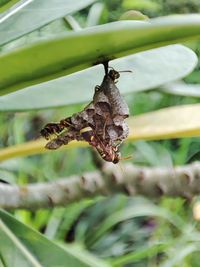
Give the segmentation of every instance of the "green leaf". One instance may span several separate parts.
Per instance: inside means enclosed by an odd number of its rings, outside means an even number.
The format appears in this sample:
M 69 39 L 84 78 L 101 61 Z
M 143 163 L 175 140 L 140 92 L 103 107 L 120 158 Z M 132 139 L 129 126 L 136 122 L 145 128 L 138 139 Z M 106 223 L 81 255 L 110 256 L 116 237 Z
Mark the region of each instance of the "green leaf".
M 137 21 L 124 21 L 116 22 L 94 27 L 60 36 L 49 40 L 44 40 L 26 47 L 10 52 L 5 53 L 0 56 L 0 70 L 1 68 L 0 84 L 1 94 L 3 94 L 38 83 L 53 79 L 86 68 L 104 60 L 116 58 L 153 48 L 200 37 L 200 15 L 178 15 L 149 20 L 151 22 Z
M 144 0 L 133 0 L 135 1 L 129 0 L 124 0 L 122 6 L 123 8 L 128 9 L 133 9 L 140 10 L 144 9 L 152 11 L 157 11 L 157 13 L 159 9 L 161 4 L 154 2 L 156 1 Z
M 12 7 L 12 6 L 18 2 L 20 1 L 18 0 L 0 0 L 0 17 L 2 16 L 3 12 L 7 10 Z
M 168 149 L 166 149 L 166 147 L 158 143 L 155 143 L 153 144 L 146 141 L 139 141 L 135 143 L 134 144 L 134 145 L 136 149 L 142 156 L 147 164 L 151 166 L 157 166 L 159 167 L 164 166 L 169 168 L 173 168 L 173 162 L 172 157 Z
M 160 217 L 166 220 L 175 226 L 181 231 L 184 230 L 185 225 L 181 218 L 173 214 L 168 211 L 146 201 L 146 203 L 136 204 L 132 206 L 122 210 L 116 212 L 111 214 L 101 225 L 95 232 L 91 231 L 88 235 L 87 240 L 88 240 L 87 244 L 90 246 L 95 242 L 101 238 L 104 234 L 117 224 L 123 221 L 128 220 L 132 218 L 147 216 L 154 217 Z
M 200 136 L 200 122 L 199 118 L 200 110 L 200 104 L 192 104 L 190 105 L 185 105 L 177 106 L 161 109 L 157 111 L 150 112 L 133 117 L 130 117 L 128 121 L 129 127 L 130 128 L 129 139 L 134 140 L 156 140 L 173 138 L 190 137 Z
M 169 246 L 170 246 L 169 244 L 155 243 L 151 243 L 143 247 L 125 255 L 120 256 L 114 259 L 111 259 L 110 261 L 114 267 L 120 267 L 130 263 L 141 261 L 143 259 L 147 258 L 152 257 L 159 254 L 160 253 L 164 253 Z
M 148 20 L 148 17 L 139 11 L 137 10 L 130 10 L 121 15 L 120 20 Z
M 171 256 L 170 258 L 160 265 L 160 267 L 170 267 L 183 266 L 183 260 L 189 255 L 195 252 L 200 250 L 199 246 L 194 243 L 195 244 L 185 244 L 185 246 L 181 248 L 179 246 L 177 251 L 177 247 L 170 249 L 173 251 L 170 256 Z
M 72 248 L 63 248 L 50 241 L 39 233 L 28 227 L 24 225 L 15 219 L 10 215 L 2 210 L 0 210 L 0 253 L 2 260 L 5 264 L 6 267 L 20 266 L 21 267 L 62 267 L 94 267 L 92 266 L 101 267 L 108 267 L 109 265 L 94 257 L 88 254 L 85 255 L 84 253 Z
M 73 31 L 78 31 L 82 29 L 82 28 L 78 22 L 73 16 L 69 15 L 67 15 L 66 17 L 65 15 L 64 21 L 65 19 L 65 23 L 67 23 L 70 29 L 75 30 Z
M 93 4 L 89 11 L 88 18 L 87 16 L 87 21 L 86 23 L 87 27 L 95 26 L 99 24 L 100 18 L 102 14 L 104 6 L 103 3 L 97 3 Z
M 0 254 L 0 267 L 6 267 L 2 261 L 1 256 Z
M 200 97 L 200 85 L 198 84 L 186 84 L 185 82 L 179 81 L 181 82 L 176 82 L 164 85 L 161 89 L 158 89 L 162 92 L 169 93 L 169 94 L 185 96 L 196 97 Z
M 165 47 L 159 48 L 143 52 L 130 56 L 115 60 L 110 62 L 110 66 L 111 66 L 118 70 L 132 70 L 134 73 L 123 73 L 120 78 L 117 84 L 122 94 L 150 89 L 161 85 L 167 82 L 175 80 L 185 76 L 194 68 L 197 62 L 197 58 L 193 51 L 181 45 L 172 45 Z M 22 90 L 0 97 L 0 111 L 19 111 L 62 106 L 77 103 L 91 101 L 94 91 L 95 85 L 100 84 L 104 74 L 103 66 L 96 66 L 89 69 L 70 75 L 47 82 L 32 86 Z
M 37 29 L 47 24 L 52 21 L 65 16 L 67 14 L 72 13 L 84 8 L 94 2 L 96 0 L 78 0 L 80 1 L 62 0 L 57 1 L 53 0 L 35 0 L 30 2 L 27 6 L 21 9 L 16 13 L 11 16 L 9 13 L 14 9 L 5 12 L 4 17 L 1 17 L 0 22 L 3 21 L 0 25 L 0 45 L 5 44 L 28 33 Z M 16 8 L 18 7 L 19 3 L 17 3 Z M 23 3 L 25 1 L 19 1 Z M 5 21 L 4 18 L 8 18 Z

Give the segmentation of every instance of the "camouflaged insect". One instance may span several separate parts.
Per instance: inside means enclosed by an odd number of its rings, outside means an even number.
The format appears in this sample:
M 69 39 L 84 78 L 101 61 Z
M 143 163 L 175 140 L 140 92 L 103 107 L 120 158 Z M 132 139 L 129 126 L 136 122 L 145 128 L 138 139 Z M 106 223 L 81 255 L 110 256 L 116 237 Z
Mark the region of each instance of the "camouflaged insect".
M 55 138 L 50 140 L 46 145 L 46 149 L 58 149 L 60 146 L 68 144 L 71 140 L 86 140 L 91 146 L 95 147 L 98 152 L 104 160 L 116 163 L 120 160 L 121 156 L 119 150 L 119 146 L 123 140 L 127 138 L 129 131 L 128 126 L 125 120 L 129 115 L 129 110 L 127 105 L 116 86 L 116 81 L 120 76 L 119 72 L 112 69 L 108 72 L 105 66 L 106 73 L 101 85 L 95 87 L 95 92 L 93 97 L 93 101 L 86 106 L 83 111 L 74 114 L 70 117 L 64 119 L 57 123 L 48 123 L 41 131 L 41 135 L 48 140 L 54 136 Z

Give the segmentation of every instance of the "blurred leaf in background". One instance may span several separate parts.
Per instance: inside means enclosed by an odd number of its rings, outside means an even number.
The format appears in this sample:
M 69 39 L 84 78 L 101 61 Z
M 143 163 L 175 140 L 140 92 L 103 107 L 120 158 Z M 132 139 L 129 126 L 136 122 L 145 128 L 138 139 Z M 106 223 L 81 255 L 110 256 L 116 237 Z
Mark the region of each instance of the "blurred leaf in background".
M 81 103 L 90 101 L 95 85 L 101 82 L 103 75 L 102 66 L 81 71 L 82 77 L 77 71 L 93 65 L 100 55 L 117 56 L 132 55 L 127 58 L 117 59 L 121 64 L 114 66 L 114 60 L 111 65 L 120 70 L 132 69 L 134 74 L 122 74 L 117 85 L 124 94 L 129 106 L 131 115 L 150 116 L 149 123 L 141 127 L 149 127 L 154 138 L 156 134 L 151 126 L 156 125 L 156 116 L 148 113 L 168 108 L 165 115 L 169 114 L 170 108 L 183 111 L 176 113 L 179 122 L 174 124 L 175 116 L 171 116 L 171 124 L 164 119 L 160 124 L 160 129 L 173 124 L 173 131 L 184 124 L 183 132 L 196 117 L 196 130 L 199 126 L 197 106 L 199 102 L 200 73 L 196 58 L 191 49 L 200 57 L 199 29 L 199 16 L 188 16 L 180 18 L 169 17 L 155 20 L 154 25 L 149 25 L 151 18 L 167 15 L 189 13 L 198 13 L 200 9 L 199 1 L 144 0 L 88 1 L 38 1 L 34 0 L 15 14 L 11 15 L 10 11 L 26 1 L 0 1 L 0 19 L 6 19 L 0 24 L 1 60 L 1 88 L 5 89 L 4 93 L 27 87 L 28 88 L 0 97 L 0 145 L 2 149 L 6 147 L 10 148 L 37 139 L 41 128 L 49 121 L 58 121 L 80 110 L 85 106 Z M 4 211 L 0 210 L 0 266 L 14 267 L 19 266 L 71 266 L 166 267 L 177 266 L 190 267 L 199 267 L 200 258 L 199 253 L 200 245 L 199 222 L 193 218 L 192 207 L 197 198 L 192 199 L 190 195 L 178 198 L 145 199 L 145 196 L 129 197 L 120 194 L 110 197 L 99 197 L 81 200 L 63 207 L 52 207 L 46 210 L 10 210 L 10 215 Z M 75 146 L 71 149 L 24 157 L 16 157 L 0 163 L 0 181 L 13 185 L 55 181 L 59 178 L 96 170 L 93 154 L 89 148 Z M 129 141 L 122 146 L 122 154 L 134 156 L 128 162 L 139 166 L 166 167 L 173 172 L 174 165 L 183 165 L 200 160 L 200 138 L 191 133 L 189 137 L 152 141 L 140 140 L 136 142 Z M 147 21 L 115 22 L 132 10 L 141 14 Z M 175 45 L 135 54 L 130 54 L 175 42 L 184 42 L 187 47 Z M 45 82 L 37 79 L 51 73 L 52 69 L 60 75 L 51 78 L 62 77 L 52 81 L 48 76 Z M 189 113 L 186 122 L 182 106 L 194 108 L 195 114 Z M 55 50 L 55 43 L 62 39 L 62 49 Z M 87 36 L 90 40 L 83 43 L 80 36 Z M 41 72 L 41 63 L 46 60 L 47 64 Z M 130 129 L 135 133 L 138 128 L 133 124 Z M 43 51 L 38 59 L 34 53 Z M 74 39 L 74 45 L 70 45 L 71 35 Z M 115 21 L 114 24 L 96 26 Z M 115 172 L 122 171 L 118 165 Z M 111 37 L 111 32 L 115 38 L 115 43 Z M 69 81 L 74 76 L 74 84 Z M 125 27 L 128 32 L 123 36 Z M 59 60 L 65 62 L 62 67 Z M 14 86 L 9 90 L 9 83 Z M 14 76 L 20 72 L 22 76 Z M 121 26 L 122 32 L 118 34 Z M 6 151 L 2 150 L 0 156 Z

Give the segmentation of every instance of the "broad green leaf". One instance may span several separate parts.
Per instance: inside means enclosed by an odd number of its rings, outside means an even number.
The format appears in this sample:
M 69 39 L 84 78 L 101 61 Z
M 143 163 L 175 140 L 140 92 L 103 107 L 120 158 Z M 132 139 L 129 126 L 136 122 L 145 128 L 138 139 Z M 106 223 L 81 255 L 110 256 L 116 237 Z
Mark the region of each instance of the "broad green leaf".
M 113 59 L 149 49 L 200 37 L 200 15 L 178 15 L 176 16 L 162 17 L 157 19 L 153 19 L 149 22 L 139 21 L 124 21 L 116 22 L 94 27 L 60 36 L 53 39 L 40 41 L 29 46 L 9 52 L 0 55 L 0 67 L 1 71 L 0 82 L 1 95 L 22 88 L 59 77 L 85 68 L 108 59 Z
M 147 203 L 138 204 L 138 203 L 127 208 L 113 213 L 108 217 L 105 220 L 101 225 L 95 232 L 91 230 L 87 238 L 87 244 L 90 246 L 99 239 L 108 231 L 117 224 L 123 221 L 138 217 L 149 216 L 159 217 L 163 218 L 175 226 L 181 231 L 185 229 L 185 225 L 181 218 L 173 214 L 168 211 L 157 206 L 152 204 L 150 204 L 146 201 Z
M 196 104 L 190 105 L 177 106 L 163 109 L 145 114 L 140 115 L 128 118 L 129 129 L 130 127 L 130 133 L 127 141 L 140 140 L 158 140 L 163 139 L 174 138 L 189 137 L 200 136 L 200 122 L 199 118 L 200 110 L 200 104 Z M 40 140 L 28 142 L 23 144 L 13 146 L 6 148 L 0 150 L 0 161 L 16 157 L 22 156 L 26 156 L 41 153 L 50 152 L 44 148 L 46 141 L 39 139 Z M 77 147 L 82 147 L 88 144 L 84 142 L 78 142 L 74 141 L 65 146 L 60 149 L 67 149 Z
M 6 267 L 3 263 L 1 259 L 1 255 L 0 257 L 0 267 Z
M 3 259 L 3 262 L 5 262 L 6 267 L 12 267 L 16 266 L 25 267 L 69 267 L 94 267 L 92 266 L 101 267 L 108 267 L 109 265 L 98 259 L 88 254 L 84 255 L 82 251 L 68 247 L 63 248 L 50 241 L 39 233 L 18 221 L 10 215 L 2 210 L 0 210 L 0 254 Z
M 0 22 L 3 21 L 0 25 L 0 45 L 7 43 L 21 36 L 39 28 L 47 24 L 52 21 L 65 16 L 67 14 L 72 13 L 84 8 L 94 2 L 94 0 L 81 0 L 77 1 L 67 0 L 41 0 L 43 1 L 37 0 L 32 1 L 27 1 L 31 3 L 21 9 L 16 13 L 9 17 L 9 13 L 13 10 L 8 10 L 0 20 Z M 19 1 L 19 3 L 24 2 L 28 2 L 26 1 Z M 16 7 L 17 8 L 19 4 L 17 2 Z M 8 18 L 5 21 L 4 18 Z
M 20 1 L 18 0 L 2 0 L 4 1 L 0 1 L 0 17 L 2 16 L 3 12 L 7 10 L 13 6 L 18 2 Z
M 0 7 L 4 6 L 8 1 L 9 3 L 9 0 L 0 0 Z
M 17 1 L 17 3 L 12 3 L 12 2 L 9 4 L 13 4 L 9 9 L 7 8 L 6 12 L 0 14 L 0 27 L 3 22 L 7 20 L 14 15 L 31 3 L 34 0 L 19 0 L 21 1 Z M 9 6 L 7 5 L 6 5 L 7 7 Z
M 120 256 L 116 258 L 110 260 L 110 263 L 111 261 L 113 267 L 120 267 L 130 263 L 141 261 L 143 259 L 158 255 L 158 253 L 162 253 L 166 251 L 166 249 L 170 247 L 171 244 L 157 243 L 153 243 L 153 242 L 143 247 L 125 255 Z
M 135 153 L 139 152 L 139 153 L 145 161 L 147 165 L 156 167 L 166 167 L 171 168 L 174 166 L 174 162 L 173 161 L 172 156 L 169 151 L 164 145 L 157 142 L 158 143 L 153 143 L 153 144 L 146 141 L 137 141 L 134 145 L 135 148 L 137 152 Z
M 176 82 L 164 85 L 160 90 L 160 91 L 171 94 L 176 95 L 188 96 L 195 97 L 200 97 L 200 85 L 198 84 L 187 84 L 181 81 L 180 82 Z
M 197 244 L 193 243 L 189 244 L 185 244 L 183 247 L 179 247 L 177 251 L 177 247 L 171 248 L 171 251 L 174 251 L 170 254 L 172 254 L 170 258 L 160 265 L 160 267 L 170 267 L 183 266 L 183 262 L 186 257 L 191 254 L 195 252 L 200 250 L 200 248 Z
M 179 79 L 187 75 L 195 66 L 197 62 L 197 58 L 193 51 L 181 45 L 172 45 L 139 53 L 134 55 L 111 61 L 109 65 L 113 67 L 117 70 L 132 70 L 134 73 L 122 73 L 120 78 L 117 84 L 122 94 L 154 88 L 167 82 Z M 94 91 L 95 85 L 100 84 L 104 74 L 103 66 L 96 66 L 85 70 L 47 82 L 32 86 L 22 90 L 0 97 L 0 111 L 19 111 L 52 107 L 56 107 L 71 104 L 91 101 Z

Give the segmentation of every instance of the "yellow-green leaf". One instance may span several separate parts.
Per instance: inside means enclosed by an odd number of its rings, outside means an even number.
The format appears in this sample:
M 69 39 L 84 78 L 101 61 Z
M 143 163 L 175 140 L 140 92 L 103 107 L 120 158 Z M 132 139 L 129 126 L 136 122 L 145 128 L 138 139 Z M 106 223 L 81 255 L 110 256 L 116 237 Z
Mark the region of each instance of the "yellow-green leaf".
M 163 109 L 129 118 L 128 122 L 130 129 L 130 133 L 127 141 L 136 140 L 157 140 L 171 138 L 192 137 L 196 136 L 200 136 L 200 104 L 194 104 L 192 105 L 185 105 L 172 107 Z M 49 150 L 44 150 L 45 141 L 40 139 L 40 140 L 29 142 L 22 144 L 10 147 L 0 150 L 0 160 L 4 160 L 20 156 L 26 156 L 40 153 L 49 152 Z M 87 144 L 83 142 L 77 142 L 73 141 L 62 149 L 68 148 L 66 149 L 82 146 L 86 146 Z
M 155 140 L 173 138 L 192 137 L 196 136 L 200 136 L 200 104 L 192 104 L 190 105 L 185 105 L 166 108 L 156 111 L 151 112 L 133 117 L 130 118 L 128 122 L 129 122 L 130 131 L 129 140 Z

